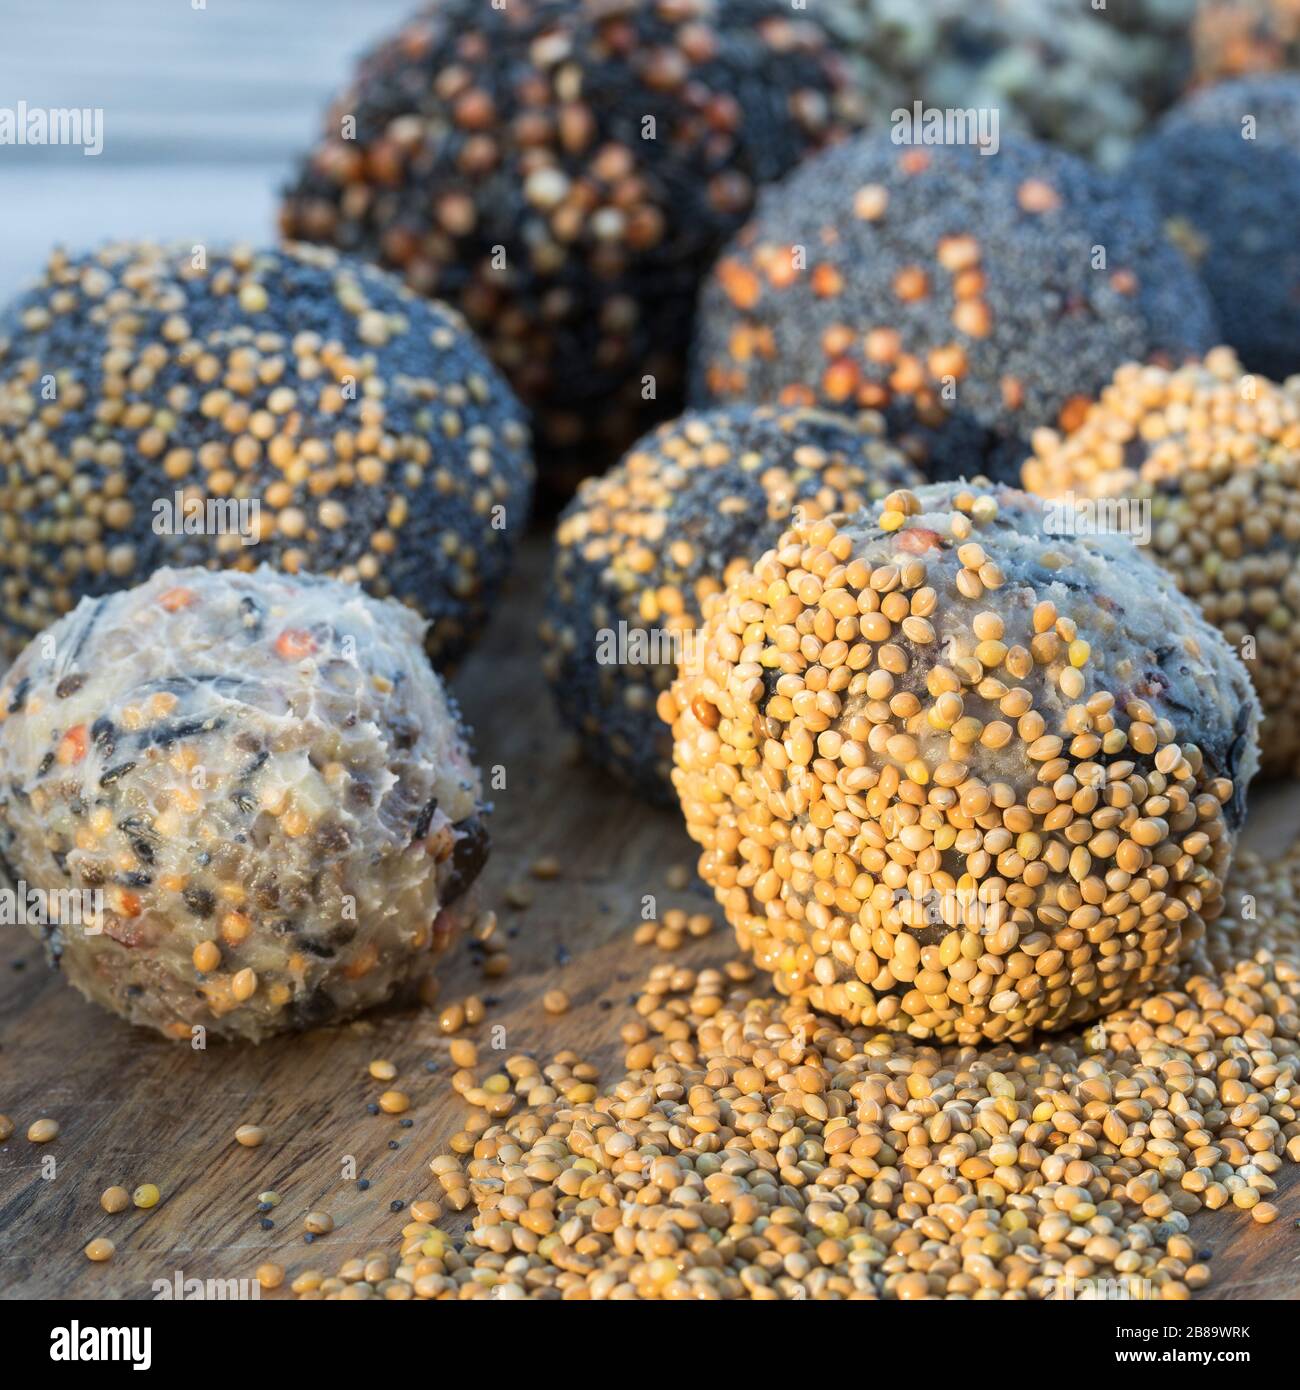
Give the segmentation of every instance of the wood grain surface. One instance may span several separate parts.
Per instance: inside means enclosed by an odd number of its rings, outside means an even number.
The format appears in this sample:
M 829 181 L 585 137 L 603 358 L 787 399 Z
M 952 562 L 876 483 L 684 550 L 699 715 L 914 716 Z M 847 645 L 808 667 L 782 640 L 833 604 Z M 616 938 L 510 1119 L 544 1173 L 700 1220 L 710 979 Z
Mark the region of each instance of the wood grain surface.
M 312 1266 L 333 1273 L 344 1259 L 380 1248 L 394 1253 L 404 1215 L 390 1213 L 389 1202 L 439 1194 L 426 1165 L 459 1127 L 464 1105 L 449 1086 L 448 1044 L 428 1009 L 393 1010 L 360 1022 L 255 1046 L 218 1044 L 200 1053 L 131 1028 L 91 1006 L 45 967 L 34 944 L 13 927 L 0 957 L 0 1109 L 14 1120 L 18 1132 L 0 1151 L 0 1297 L 149 1298 L 158 1278 L 249 1278 L 260 1261 L 274 1258 L 292 1274 Z M 544 1060 L 568 1045 L 599 1065 L 606 1080 L 620 1075 L 619 1026 L 630 1016 L 629 997 L 661 954 L 629 940 L 645 894 L 654 894 L 659 908 L 709 909 L 712 900 L 698 880 L 686 892 L 668 892 L 664 877 L 671 864 L 694 864 L 694 849 L 673 813 L 649 809 L 572 758 L 541 681 L 536 631 L 548 544 L 534 537 L 493 625 L 454 683 L 463 708 L 475 726 L 480 764 L 506 769 L 492 821 L 494 851 L 481 884 L 481 903 L 497 908 L 510 940 L 511 974 L 485 981 L 464 944 L 455 948 L 442 975 L 444 1002 L 475 992 L 496 997 L 484 1024 L 463 1034 L 485 1043 L 489 1025 L 504 1025 L 506 1045 Z M 1291 1167 L 1284 1170 L 1277 1223 L 1262 1229 L 1240 1213 L 1203 1213 L 1192 1222 L 1195 1241 L 1213 1251 L 1211 1298 L 1300 1298 L 1300 1185 Z M 1294 788 L 1274 788 L 1255 805 L 1251 838 L 1280 844 L 1300 820 L 1300 798 Z M 413 1103 L 410 1130 L 365 1108 L 384 1088 L 365 1072 L 373 1057 L 391 1058 Z M 97 1202 L 105 1186 L 156 1183 L 164 1195 L 158 1208 L 107 1216 Z M 534 905 L 514 912 L 501 901 L 506 885 L 526 879 L 533 859 L 548 854 L 564 866 L 559 880 L 534 884 Z M 696 966 L 724 961 L 734 954 L 729 930 L 720 930 L 671 957 Z M 313 1208 L 330 1211 L 337 1228 L 313 1246 L 304 1245 L 302 1219 Z M 33 1145 L 24 1138 L 28 1124 L 41 1115 L 58 1120 L 62 1134 L 50 1145 Z M 255 1194 L 270 1187 L 282 1195 L 272 1232 L 259 1228 Z M 554 985 L 566 989 L 574 1008 L 558 1020 L 543 1013 L 540 996 Z M 81 1252 L 89 1238 L 108 1235 L 118 1247 L 112 1262 L 92 1265 Z M 269 1137 L 260 1149 L 241 1148 L 232 1134 L 244 1122 L 263 1125 Z M 372 1186 L 364 1193 L 342 1175 L 349 1156 Z

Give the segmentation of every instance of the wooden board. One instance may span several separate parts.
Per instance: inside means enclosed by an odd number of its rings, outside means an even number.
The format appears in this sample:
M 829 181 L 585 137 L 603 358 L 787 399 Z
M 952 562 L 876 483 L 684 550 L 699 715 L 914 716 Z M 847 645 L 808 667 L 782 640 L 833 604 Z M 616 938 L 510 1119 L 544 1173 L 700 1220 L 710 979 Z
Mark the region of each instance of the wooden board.
M 216 1044 L 201 1054 L 132 1029 L 86 1003 L 43 965 L 36 947 L 13 929 L 0 958 L 0 1104 L 19 1130 L 0 1150 L 0 1297 L 148 1298 L 158 1278 L 247 1278 L 263 1259 L 333 1273 L 345 1257 L 393 1249 L 403 1220 L 388 1205 L 438 1193 L 426 1165 L 459 1127 L 465 1107 L 449 1086 L 448 1046 L 428 1010 L 404 1010 L 258 1047 Z M 694 862 L 694 850 L 673 812 L 650 810 L 571 758 L 540 678 L 536 626 L 548 542 L 535 537 L 495 622 L 454 685 L 477 730 L 480 763 L 506 769 L 492 824 L 495 847 L 481 887 L 485 905 L 498 906 L 514 965 L 505 980 L 484 981 L 465 946 L 455 949 L 444 975 L 444 1001 L 475 991 L 497 997 L 486 1022 L 505 1026 L 507 1047 L 548 1057 L 570 1045 L 616 1077 L 622 1053 L 616 1030 L 629 1017 L 628 998 L 660 953 L 629 941 L 643 894 L 655 894 L 660 907 L 710 908 L 702 883 L 675 894 L 664 885 L 669 866 Z M 1297 1170 L 1287 1169 L 1276 1224 L 1261 1229 L 1239 1214 L 1202 1214 L 1193 1225 L 1196 1240 L 1215 1251 L 1213 1297 L 1300 1298 L 1300 1251 L 1293 1228 L 1300 1211 Z M 383 1088 L 365 1074 L 375 1056 L 394 1060 L 413 1102 L 411 1130 L 364 1108 Z M 534 905 L 520 913 L 502 905 L 502 892 L 544 854 L 565 865 L 560 880 L 536 884 Z M 107 1216 L 97 1205 L 103 1187 L 158 1184 L 164 1201 L 153 1211 Z M 1293 826 L 1300 803 L 1291 789 L 1274 792 L 1256 809 L 1271 838 Z M 733 953 L 729 931 L 720 931 L 673 957 L 694 965 L 723 962 Z M 302 1217 L 313 1207 L 330 1211 L 337 1229 L 312 1249 L 303 1244 Z M 50 1146 L 32 1145 L 22 1136 L 40 1114 L 58 1119 L 63 1132 Z M 110 1264 L 91 1265 L 80 1252 L 87 1239 L 110 1234 L 119 1249 Z M 255 1195 L 268 1187 L 282 1194 L 273 1232 L 259 1229 Z M 555 984 L 565 987 L 575 1007 L 559 1020 L 543 1013 L 540 996 Z M 232 1133 L 242 1122 L 264 1125 L 269 1139 L 258 1150 L 238 1147 Z M 349 1155 L 372 1186 L 365 1193 L 341 1176 Z M 57 1171 L 45 1178 L 40 1164 L 51 1157 Z M 486 1025 L 465 1034 L 485 1040 Z

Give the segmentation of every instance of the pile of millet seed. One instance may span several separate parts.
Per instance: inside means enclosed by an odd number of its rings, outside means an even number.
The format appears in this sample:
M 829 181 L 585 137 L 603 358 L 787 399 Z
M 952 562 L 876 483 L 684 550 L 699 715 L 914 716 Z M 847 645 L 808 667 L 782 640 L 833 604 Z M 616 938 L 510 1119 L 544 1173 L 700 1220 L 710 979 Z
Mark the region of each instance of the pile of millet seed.
M 1185 1299 L 1209 1282 L 1208 1255 L 1188 1228 L 1196 1211 L 1234 1206 L 1264 1225 L 1278 1216 L 1272 1198 L 1283 1163 L 1300 1160 L 1300 1126 L 1294 1101 L 1300 1059 L 1300 846 L 1270 863 L 1245 853 L 1227 894 L 1233 909 L 1201 958 L 1169 989 L 1106 1016 L 1082 1031 L 1021 1048 L 932 1047 L 821 1017 L 796 1004 L 754 993 L 755 970 L 747 961 L 698 970 L 669 961 L 655 965 L 623 1030 L 624 1075 L 598 1090 L 595 1069 L 566 1050 L 545 1067 L 522 1055 L 505 1061 L 491 1097 L 431 1165 L 442 1199 L 413 1204 L 396 1259 L 382 1252 L 346 1262 L 334 1277 L 306 1270 L 291 1285 L 301 1298 L 793 1299 L 840 1298 Z M 469 1207 L 473 1217 L 462 1241 L 434 1223 Z M 466 1043 L 458 1059 L 472 1077 L 478 1053 Z

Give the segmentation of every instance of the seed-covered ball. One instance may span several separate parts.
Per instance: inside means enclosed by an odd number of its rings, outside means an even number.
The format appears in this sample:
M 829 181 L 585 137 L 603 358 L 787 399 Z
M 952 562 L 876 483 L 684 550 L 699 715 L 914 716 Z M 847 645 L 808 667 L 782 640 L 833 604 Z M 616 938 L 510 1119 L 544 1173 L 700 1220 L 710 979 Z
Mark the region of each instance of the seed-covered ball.
M 41 281 L 0 313 L 0 651 L 9 656 L 83 597 L 136 583 L 163 563 L 253 568 L 263 562 L 360 581 L 370 592 L 412 603 L 429 621 L 429 653 L 439 665 L 454 659 L 477 634 L 527 519 L 533 474 L 525 415 L 508 387 L 453 311 L 415 296 L 389 275 L 316 246 L 260 251 L 117 244 L 83 257 L 54 252 Z
M 783 0 L 513 0 L 438 0 L 363 59 L 351 87 L 334 102 L 323 141 L 305 162 L 286 199 L 282 221 L 287 234 L 362 253 L 403 271 L 412 285 L 460 306 L 534 414 L 544 476 L 557 488 L 610 462 L 653 422 L 675 412 L 697 286 L 722 243 L 748 216 L 756 188 L 862 122 L 848 72 L 812 8 L 796 10 Z
M 423 621 L 400 603 L 372 599 L 354 584 L 261 568 L 251 573 L 165 568 L 136 588 L 85 600 L 26 648 L 0 687 L 0 850 L 11 877 L 42 894 L 46 954 L 82 993 L 129 1020 L 183 1038 L 195 1027 L 250 1039 L 336 1020 L 393 997 L 425 972 L 456 926 L 457 903 L 487 857 L 479 780 L 458 715 L 422 651 Z
M 997 112 L 1001 128 L 1028 132 L 1111 168 L 1122 159 L 1153 113 L 1176 101 L 1191 67 L 1190 23 L 1198 0 L 1113 0 L 1108 4 L 1058 0 L 823 0 L 828 24 L 844 35 L 850 54 L 859 60 L 876 87 L 896 86 L 894 106 L 909 107 L 915 99 L 936 108 L 978 108 Z
M 1287 74 L 1232 81 L 1194 94 L 1172 110 L 1137 151 L 1128 171 L 1158 202 L 1171 237 L 1187 251 L 1210 292 L 1225 341 L 1235 347 L 1247 367 L 1279 379 L 1300 370 L 1300 238 L 1296 233 L 1296 210 L 1300 202 L 1300 74 Z
M 1263 706 L 1262 761 L 1266 772 L 1300 772 L 1300 393 L 1245 373 L 1230 349 L 1222 348 L 1177 370 L 1131 364 L 1121 368 L 1070 435 L 1039 431 L 1023 471 L 1025 487 L 1046 497 L 1070 501 L 1076 514 L 1095 499 L 1111 499 L 1129 510 L 1128 524 L 1150 529 L 1150 551 L 1244 660 Z
M 860 508 L 896 489 L 919 484 L 919 475 L 883 437 L 883 422 L 867 413 L 859 421 L 818 410 L 735 407 L 688 413 L 645 437 L 605 476 L 585 481 L 559 521 L 546 619 L 543 624 L 544 667 L 562 717 L 578 735 L 589 758 L 656 802 L 671 802 L 671 738 L 655 707 L 665 699 L 680 660 L 691 660 L 703 602 L 774 543 L 797 511 L 806 518 Z
M 1179 252 L 1167 243 L 1148 204 L 1069 155 L 1003 135 L 998 153 L 984 156 L 973 146 L 899 145 L 871 135 L 846 144 L 809 162 L 761 198 L 757 215 L 724 252 L 702 295 L 692 371 L 694 404 L 748 400 L 884 411 L 894 434 L 932 478 L 990 474 L 1014 478 L 1035 425 L 1068 423 L 1078 406 L 1123 360 L 1204 351 L 1214 344 L 1213 319 L 1206 296 Z
M 1222 909 L 1222 885 L 1257 757 L 1258 706 L 1239 660 L 1166 575 L 1117 534 L 1073 540 L 1049 534 L 1039 500 L 983 482 L 896 493 L 863 514 L 797 525 L 706 609 L 701 666 L 673 683 L 675 784 L 691 836 L 703 847 L 699 867 L 740 938 L 781 991 L 862 1025 L 947 1041 L 1014 1040 L 1093 1017 L 1171 981 L 1178 961 Z

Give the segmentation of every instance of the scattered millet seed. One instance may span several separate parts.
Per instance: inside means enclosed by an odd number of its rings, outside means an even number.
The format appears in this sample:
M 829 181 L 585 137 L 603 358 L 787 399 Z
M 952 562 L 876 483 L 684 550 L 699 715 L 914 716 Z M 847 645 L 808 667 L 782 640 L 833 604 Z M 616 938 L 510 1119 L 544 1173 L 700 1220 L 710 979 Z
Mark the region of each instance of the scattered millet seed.
M 368 1066 L 369 1075 L 373 1078 L 380 1081 L 391 1081 L 398 1075 L 398 1069 L 392 1062 L 384 1059 L 371 1060 Z
M 534 900 L 534 894 L 532 889 L 528 884 L 521 882 L 515 882 L 507 885 L 504 894 L 508 906 L 517 910 L 524 910 L 531 906 Z
M 326 1234 L 334 1230 L 334 1222 L 331 1215 L 322 1211 L 313 1211 L 308 1213 L 304 1219 L 304 1226 L 307 1232 L 312 1235 Z
M 1248 861 L 1259 936 L 1248 940 L 1249 916 L 1231 926 L 1240 956 L 1221 971 L 1186 966 L 1175 986 L 1103 1016 L 1082 1031 L 1020 1046 L 936 1046 L 815 1015 L 795 1001 L 753 996 L 756 971 L 748 961 L 697 971 L 666 963 L 654 967 L 622 1032 L 627 1073 L 602 1093 L 578 1076 L 591 1070 L 569 1051 L 544 1068 L 524 1057 L 505 1064 L 525 1107 L 430 1162 L 451 1211 L 473 1210 L 463 1252 L 414 1205 L 391 1276 L 417 1298 L 674 1299 L 1064 1299 L 1119 1285 L 1133 1299 L 1183 1299 L 1208 1283 L 1207 1255 L 1186 1238 L 1190 1217 L 1201 1208 L 1248 1207 L 1256 1222 L 1276 1217 L 1263 1199 L 1300 1129 L 1292 1098 L 1300 1079 L 1300 949 L 1284 957 L 1257 943 L 1275 934 L 1278 908 L 1294 920 L 1300 849 L 1287 856 L 1288 874 L 1266 882 Z
M 123 1212 L 131 1203 L 131 1197 L 125 1188 L 118 1186 L 110 1186 L 103 1191 L 100 1198 L 100 1205 L 104 1211 L 113 1214 Z
M 442 1010 L 438 1018 L 438 1027 L 443 1034 L 453 1034 L 459 1031 L 466 1022 L 464 1005 L 457 1003 L 448 1006 Z
M 533 861 L 529 869 L 534 878 L 543 881 L 550 881 L 558 878 L 561 871 L 561 865 L 559 860 L 552 856 L 543 856 Z
M 264 1142 L 266 1135 L 264 1129 L 259 1125 L 246 1124 L 237 1128 L 234 1135 L 236 1142 L 245 1147 L 258 1147 Z
M 450 1058 L 455 1065 L 460 1068 L 472 1068 L 478 1063 L 478 1050 L 475 1044 L 467 1039 L 453 1039 L 449 1047 Z
M 271 1262 L 266 1262 L 257 1267 L 255 1274 L 258 1283 L 263 1289 L 272 1290 L 281 1286 L 286 1273 L 281 1265 Z
M 549 1014 L 556 1015 L 566 1013 L 571 1005 L 567 993 L 558 988 L 549 990 L 544 994 L 542 1002 L 544 1010 Z
M 509 973 L 511 962 L 509 954 L 503 951 L 498 951 L 486 957 L 483 963 L 482 972 L 485 977 L 491 979 L 501 979 Z
M 691 871 L 689 866 L 680 863 L 671 865 L 665 873 L 665 881 L 668 887 L 676 892 L 684 890 L 689 886 L 691 879 Z
M 280 1195 L 273 1190 L 267 1190 L 257 1194 L 257 1199 L 259 1206 L 267 1208 L 272 1208 L 276 1206 L 280 1203 L 281 1199 Z
M 40 1118 L 32 1123 L 27 1130 L 27 1139 L 34 1143 L 44 1143 L 53 1141 L 58 1135 L 60 1131 L 60 1127 L 57 1121 L 49 1118 Z
M 0 1113 L 0 1144 L 6 1141 L 12 1136 L 15 1131 L 15 1127 L 11 1119 L 6 1115 Z
M 398 1090 L 388 1090 L 381 1095 L 378 1102 L 381 1110 L 389 1114 L 401 1114 L 410 1108 L 410 1099 L 405 1093 Z
M 138 1185 L 132 1194 L 132 1201 L 135 1207 L 142 1209 L 151 1209 L 159 1203 L 161 1195 L 160 1190 L 157 1185 L 150 1183 Z
M 84 1248 L 84 1253 L 93 1262 L 103 1262 L 111 1259 L 115 1252 L 115 1245 L 112 1240 L 105 1238 L 94 1238 Z

